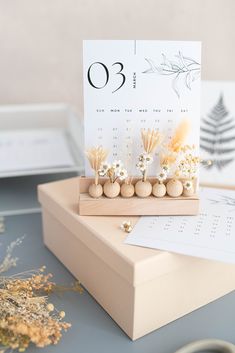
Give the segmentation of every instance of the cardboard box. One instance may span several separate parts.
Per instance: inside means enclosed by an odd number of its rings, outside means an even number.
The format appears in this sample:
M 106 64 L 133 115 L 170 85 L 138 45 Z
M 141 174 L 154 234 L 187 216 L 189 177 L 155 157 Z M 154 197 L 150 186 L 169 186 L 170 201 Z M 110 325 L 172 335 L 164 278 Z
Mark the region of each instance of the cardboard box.
M 226 294 L 235 289 L 235 266 L 227 264 L 128 245 L 122 243 L 127 235 L 120 228 L 121 223 L 126 217 L 78 216 L 78 177 L 63 181 L 50 183 L 39 186 L 39 199 L 42 205 L 44 240 L 46 245 L 75 276 L 127 334 L 130 338 L 134 340 Z M 135 223 L 139 217 L 127 217 Z

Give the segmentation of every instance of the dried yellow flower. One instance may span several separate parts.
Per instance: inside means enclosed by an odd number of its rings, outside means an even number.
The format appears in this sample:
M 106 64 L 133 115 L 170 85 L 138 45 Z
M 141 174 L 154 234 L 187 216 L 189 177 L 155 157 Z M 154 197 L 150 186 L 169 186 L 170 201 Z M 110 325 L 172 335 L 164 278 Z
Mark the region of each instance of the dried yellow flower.
M 64 311 L 60 311 L 59 316 L 62 318 L 66 317 L 65 316 L 65 312 Z
M 47 310 L 50 312 L 54 311 L 54 305 L 51 303 L 50 302 L 47 306 Z
M 179 124 L 174 133 L 168 146 L 168 149 L 173 152 L 178 152 L 180 151 L 187 136 L 190 130 L 190 123 L 188 119 L 185 119 Z
M 158 130 L 150 129 L 144 130 L 146 129 L 141 129 L 141 135 L 144 149 L 146 153 L 151 154 L 163 140 L 163 136 Z
M 106 160 L 108 153 L 102 146 L 97 146 L 99 147 L 93 147 L 87 150 L 85 153 L 89 161 L 91 167 L 95 172 L 95 184 L 98 185 L 98 180 L 99 176 L 98 172 L 101 167 L 102 163 Z

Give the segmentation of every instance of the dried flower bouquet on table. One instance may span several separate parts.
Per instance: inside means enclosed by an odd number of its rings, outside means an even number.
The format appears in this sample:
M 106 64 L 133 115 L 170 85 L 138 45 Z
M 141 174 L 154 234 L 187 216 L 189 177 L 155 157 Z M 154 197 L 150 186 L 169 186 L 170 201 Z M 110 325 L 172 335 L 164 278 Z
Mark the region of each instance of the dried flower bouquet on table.
M 136 168 L 141 177 L 135 177 L 132 175 L 128 175 L 127 169 L 130 165 L 125 165 L 121 160 L 117 160 L 110 162 L 106 162 L 107 153 L 102 147 L 90 148 L 86 153 L 92 168 L 95 172 L 95 179 L 93 182 L 87 181 L 89 185 L 82 193 L 88 193 L 91 198 L 103 201 L 106 199 L 127 199 L 131 200 L 144 199 L 155 200 L 159 199 L 168 200 L 187 200 L 198 199 L 197 195 L 197 180 L 198 168 L 201 161 L 199 157 L 195 154 L 195 146 L 186 144 L 185 142 L 189 132 L 190 128 L 188 120 L 183 120 L 176 128 L 169 141 L 167 140 L 163 133 L 155 129 L 142 129 L 140 134 L 143 150 L 139 155 L 136 164 Z M 156 168 L 155 175 L 148 176 L 149 166 L 156 161 Z M 99 190 L 94 191 L 94 187 L 98 187 Z M 156 210 L 154 214 L 159 214 Z M 87 196 L 85 201 L 88 202 Z
M 62 335 L 62 331 L 68 329 L 71 325 L 63 320 L 65 316 L 65 311 L 57 311 L 53 304 L 48 301 L 49 294 L 59 291 L 70 290 L 81 292 L 83 290 L 77 282 L 71 288 L 59 287 L 51 280 L 52 274 L 45 274 L 45 267 L 35 271 L 30 271 L 10 276 L 2 275 L 9 269 L 16 266 L 17 262 L 17 258 L 12 257 L 12 252 L 15 246 L 21 244 L 21 239 L 18 239 L 11 243 L 7 250 L 6 256 L 0 264 L 0 353 L 16 350 L 23 353 L 31 343 L 38 347 L 44 347 L 49 345 L 58 343 Z

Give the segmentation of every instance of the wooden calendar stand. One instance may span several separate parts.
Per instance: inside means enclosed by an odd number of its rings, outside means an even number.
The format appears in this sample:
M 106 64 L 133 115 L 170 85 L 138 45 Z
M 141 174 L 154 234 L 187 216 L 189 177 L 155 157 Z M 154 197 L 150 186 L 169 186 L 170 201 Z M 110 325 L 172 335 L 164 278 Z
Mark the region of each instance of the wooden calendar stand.
M 130 216 L 137 215 L 135 216 L 148 215 L 197 215 L 199 212 L 199 198 L 197 194 L 190 197 L 181 196 L 176 198 L 165 196 L 162 198 L 157 198 L 152 195 L 146 198 L 142 198 L 135 196 L 128 198 L 124 198 L 121 196 L 112 199 L 102 196 L 97 199 L 91 197 L 88 193 L 89 185 L 94 182 L 94 178 L 84 177 L 79 177 L 79 206 L 78 211 L 79 215 L 103 215 L 109 216 L 113 215 L 124 216 Z M 151 183 L 156 183 L 156 178 L 148 179 Z M 103 185 L 107 179 L 100 179 L 99 183 Z M 135 177 L 133 180 L 133 184 L 140 179 Z M 195 187 L 197 183 L 195 179 Z

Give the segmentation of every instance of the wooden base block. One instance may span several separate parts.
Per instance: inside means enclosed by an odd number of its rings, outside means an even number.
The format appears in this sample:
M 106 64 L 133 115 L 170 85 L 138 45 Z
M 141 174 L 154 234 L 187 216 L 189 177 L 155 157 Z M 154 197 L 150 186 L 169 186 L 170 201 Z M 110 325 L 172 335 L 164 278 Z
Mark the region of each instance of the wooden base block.
M 199 212 L 199 198 L 196 194 L 190 197 L 181 196 L 176 198 L 165 196 L 162 198 L 157 198 L 153 196 L 150 196 L 146 198 L 140 198 L 136 196 L 129 198 L 124 198 L 120 196 L 110 199 L 104 196 L 97 199 L 91 197 L 88 193 L 89 186 L 94 180 L 91 178 L 80 177 L 79 184 L 79 188 L 80 192 L 79 197 L 79 215 L 105 215 L 109 216 L 120 215 L 126 216 L 157 215 L 197 215 Z M 106 182 L 102 179 L 102 183 Z

